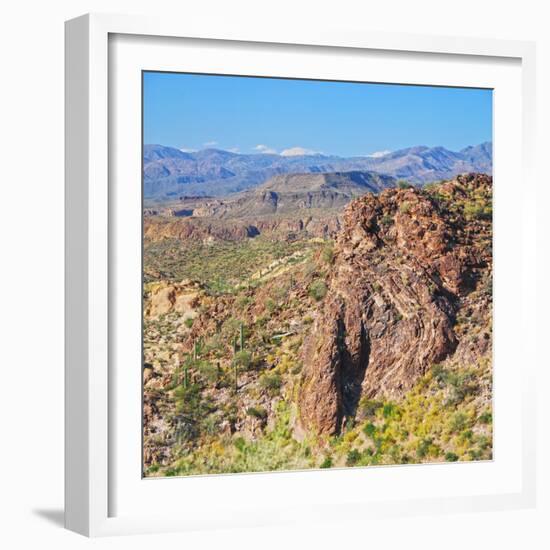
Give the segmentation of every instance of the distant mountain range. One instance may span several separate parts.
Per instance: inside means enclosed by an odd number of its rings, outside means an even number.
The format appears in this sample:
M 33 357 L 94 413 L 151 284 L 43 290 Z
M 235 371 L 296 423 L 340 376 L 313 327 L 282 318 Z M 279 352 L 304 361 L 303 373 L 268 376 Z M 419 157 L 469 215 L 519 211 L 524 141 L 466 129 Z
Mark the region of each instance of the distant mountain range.
M 144 197 L 150 200 L 163 200 L 183 196 L 223 196 L 260 185 L 276 175 L 292 174 L 358 172 L 374 172 L 419 184 L 450 178 L 464 172 L 480 172 L 492 174 L 492 142 L 486 142 L 478 145 L 467 147 L 457 152 L 440 147 L 416 146 L 374 157 L 342 157 L 322 154 L 287 156 L 275 154 L 240 154 L 218 149 L 207 149 L 191 153 L 174 148 L 160 145 L 145 145 L 143 153 L 144 173 Z

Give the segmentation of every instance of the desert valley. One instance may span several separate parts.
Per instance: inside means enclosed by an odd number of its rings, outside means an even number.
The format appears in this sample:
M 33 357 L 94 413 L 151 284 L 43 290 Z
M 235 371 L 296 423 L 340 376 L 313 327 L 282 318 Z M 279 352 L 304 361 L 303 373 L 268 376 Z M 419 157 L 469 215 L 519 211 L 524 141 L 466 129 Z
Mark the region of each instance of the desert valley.
M 143 370 L 143 475 L 170 476 L 492 459 L 492 147 L 490 142 L 453 152 L 441 147 L 415 147 L 374 157 L 345 158 L 318 154 L 239 154 L 210 148 L 193 153 L 158 145 L 144 145 Z

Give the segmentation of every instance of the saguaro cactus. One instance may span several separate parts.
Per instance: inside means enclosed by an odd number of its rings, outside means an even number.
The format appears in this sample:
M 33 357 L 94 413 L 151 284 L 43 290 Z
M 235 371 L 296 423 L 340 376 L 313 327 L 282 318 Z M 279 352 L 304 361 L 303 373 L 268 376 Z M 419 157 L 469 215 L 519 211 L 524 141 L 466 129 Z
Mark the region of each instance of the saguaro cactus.
M 236 356 L 238 351 L 237 339 L 238 338 L 234 337 L 233 342 L 233 358 L 234 380 L 234 388 L 236 392 L 238 389 L 238 368 Z
M 242 322 L 240 325 L 240 351 L 244 351 L 244 326 Z
M 187 389 L 189 385 L 189 369 L 187 363 L 184 367 L 184 378 L 183 382 L 184 388 L 186 388 Z
M 193 360 L 196 361 L 198 357 L 198 344 L 197 340 L 194 341 L 193 352 Z

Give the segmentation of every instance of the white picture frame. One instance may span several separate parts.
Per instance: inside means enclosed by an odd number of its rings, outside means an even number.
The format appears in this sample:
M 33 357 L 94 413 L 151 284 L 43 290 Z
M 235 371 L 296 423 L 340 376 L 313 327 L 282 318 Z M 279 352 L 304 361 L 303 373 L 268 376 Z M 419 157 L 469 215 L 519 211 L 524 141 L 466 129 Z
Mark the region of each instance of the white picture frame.
M 67 529 L 89 536 L 129 534 L 235 526 L 248 526 L 293 521 L 297 511 L 276 494 L 296 486 L 296 505 L 301 507 L 300 521 L 359 519 L 366 514 L 380 516 L 520 508 L 535 504 L 535 440 L 534 419 L 536 350 L 527 319 L 535 318 L 536 288 L 526 284 L 525 275 L 535 264 L 536 249 L 525 236 L 535 231 L 534 204 L 537 192 L 533 176 L 535 65 L 534 43 L 480 39 L 304 29 L 297 33 L 279 28 L 224 29 L 221 21 L 206 28 L 190 22 L 117 15 L 88 15 L 66 22 L 66 466 L 65 516 Z M 289 63 L 289 56 L 331 56 L 384 55 L 404 72 L 415 68 L 420 56 L 464 74 L 469 63 L 479 67 L 470 71 L 473 86 L 498 78 L 503 100 L 496 115 L 494 139 L 499 152 L 495 161 L 496 176 L 503 184 L 496 201 L 496 219 L 506 236 L 506 207 L 512 197 L 507 194 L 506 176 L 520 178 L 514 199 L 521 198 L 520 232 L 517 236 L 521 258 L 506 257 L 506 246 L 496 252 L 503 273 L 508 265 L 520 280 L 515 307 L 506 312 L 495 297 L 495 323 L 506 337 L 506 318 L 517 314 L 523 320 L 514 326 L 522 343 L 522 364 L 514 383 L 520 388 L 521 416 L 502 399 L 502 416 L 519 423 L 514 460 L 506 461 L 514 440 L 504 441 L 492 464 L 465 471 L 462 465 L 372 468 L 368 482 L 373 489 L 373 498 L 359 495 L 347 500 L 344 489 L 365 482 L 364 468 L 348 472 L 330 472 L 330 477 L 316 478 L 329 472 L 256 474 L 200 477 L 175 480 L 142 480 L 129 454 L 121 452 L 121 447 L 134 450 L 138 436 L 119 436 L 132 430 L 134 420 L 121 419 L 117 407 L 126 406 L 120 383 L 129 373 L 117 366 L 116 338 L 117 317 L 111 303 L 124 297 L 124 290 L 113 294 L 117 262 L 130 266 L 134 265 L 118 254 L 120 244 L 133 237 L 119 232 L 120 222 L 132 206 L 120 206 L 114 181 L 135 180 L 137 164 L 126 174 L 123 168 L 135 158 L 136 135 L 128 147 L 117 142 L 117 153 L 109 152 L 123 122 L 130 132 L 141 120 L 132 121 L 132 108 L 142 90 L 132 90 L 132 79 L 140 69 L 157 69 L 155 58 L 178 67 L 178 40 L 200 46 L 207 41 L 212 51 L 228 51 L 227 57 L 216 56 L 220 64 L 258 74 L 253 62 L 269 51 L 274 68 L 284 49 L 286 71 L 302 77 L 303 65 Z M 263 506 L 255 500 L 250 506 L 244 497 L 235 505 L 226 498 L 227 494 L 252 494 L 258 490 L 273 491 L 273 501 Z M 155 515 L 145 504 L 157 498 L 171 506 L 170 498 L 178 498 L 181 506 L 170 514 L 160 508 Z M 398 474 L 409 489 L 384 500 L 382 490 Z M 128 106 L 119 113 L 113 111 L 122 80 L 129 86 Z M 194 507 L 190 496 L 217 494 L 216 506 L 208 506 L 209 498 Z M 461 481 L 462 477 L 489 481 L 476 492 Z M 505 369 L 500 378 L 497 369 L 495 393 L 507 394 Z M 321 481 L 334 506 L 329 511 L 317 491 Z M 206 57 L 196 56 L 194 68 L 204 66 L 206 72 L 215 70 Z M 159 40 L 158 51 L 147 58 L 147 38 Z M 507 70 L 497 67 L 512 67 L 514 82 L 507 89 Z M 417 83 L 425 83 L 430 67 L 418 72 Z M 442 69 L 438 77 L 453 85 L 451 74 Z M 518 349 L 511 338 L 504 338 L 510 347 L 510 359 Z M 130 78 L 117 80 L 118 71 L 126 70 Z M 129 409 L 141 396 L 132 394 Z M 407 82 L 414 83 L 412 75 L 402 77 Z

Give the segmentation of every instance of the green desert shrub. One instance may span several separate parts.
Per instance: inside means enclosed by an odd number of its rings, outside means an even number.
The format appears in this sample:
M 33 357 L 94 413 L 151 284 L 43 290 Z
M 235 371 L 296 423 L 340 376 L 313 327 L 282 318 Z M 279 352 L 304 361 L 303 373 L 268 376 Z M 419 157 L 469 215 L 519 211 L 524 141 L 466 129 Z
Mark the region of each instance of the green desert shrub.
M 246 441 L 243 437 L 239 436 L 233 442 L 234 445 L 237 450 L 241 452 L 244 452 L 246 445 Z
M 475 394 L 477 391 L 479 386 L 474 373 L 469 370 L 464 372 L 450 373 L 447 378 L 447 382 L 451 389 L 447 403 L 448 404 L 454 405 L 464 400 L 467 396 Z
M 212 414 L 208 416 L 203 420 L 203 431 L 211 436 L 216 435 L 219 431 L 220 419 L 216 416 Z
M 236 300 L 236 304 L 239 309 L 242 309 L 252 302 L 251 298 L 245 295 L 240 295 Z
M 217 365 L 212 363 L 208 361 L 198 361 L 197 365 L 200 375 L 208 382 L 212 383 L 217 381 L 220 375 L 220 373 Z
M 378 401 L 366 398 L 361 398 L 359 405 L 360 412 L 367 417 L 371 417 L 375 415 L 376 411 L 382 407 L 384 404 Z
M 480 220 L 490 220 L 492 217 L 492 208 L 490 204 L 485 204 L 472 202 L 464 205 L 464 214 L 467 220 L 471 220 L 475 219 Z
M 479 422 L 483 424 L 491 424 L 492 422 L 492 413 L 489 411 L 484 411 L 479 417 Z
M 322 256 L 323 260 L 328 264 L 332 264 L 334 257 L 334 248 L 332 243 L 326 245 L 323 249 Z
M 441 388 L 448 387 L 449 392 L 446 401 L 446 405 L 455 405 L 461 402 L 469 395 L 475 394 L 478 389 L 478 384 L 475 373 L 470 369 L 458 371 L 447 369 L 441 365 L 434 365 L 431 372 L 434 379 L 437 381 Z
M 417 457 L 421 459 L 430 456 L 437 456 L 439 453 L 439 449 L 434 444 L 432 438 L 423 438 L 418 444 L 416 450 Z
M 194 320 L 193 318 L 187 318 L 186 320 L 185 318 L 184 324 L 187 328 L 191 328 L 193 326 Z
M 311 297 L 317 301 L 321 301 L 325 297 L 327 293 L 327 286 L 323 280 L 315 280 L 310 284 L 308 292 Z
M 387 419 L 395 417 L 398 411 L 398 410 L 395 404 L 391 403 L 388 403 L 384 404 L 382 409 L 383 417 Z
M 246 411 L 247 415 L 261 420 L 265 420 L 267 417 L 267 412 L 265 408 L 261 407 L 249 407 Z
M 244 370 L 248 370 L 252 365 L 252 354 L 245 350 L 244 351 L 240 351 L 235 354 L 234 359 L 235 364 L 239 367 Z
M 298 362 L 290 369 L 290 373 L 294 375 L 295 375 L 299 374 L 302 370 L 303 368 L 303 364 L 300 362 Z
M 265 307 L 267 311 L 271 314 L 276 310 L 277 306 L 276 302 L 273 299 L 269 298 L 265 300 Z
M 282 383 L 282 379 L 280 375 L 276 373 L 265 373 L 260 377 L 259 381 L 260 387 L 268 392 L 273 395 L 277 394 L 281 387 Z
M 376 426 L 372 423 L 369 422 L 364 426 L 363 431 L 367 437 L 371 438 L 375 435 L 376 431 Z
M 359 450 L 355 449 L 353 449 L 348 452 L 346 459 L 346 465 L 349 466 L 354 466 L 359 462 L 361 458 L 361 454 Z
M 485 435 L 479 435 L 477 438 L 477 443 L 478 447 L 482 450 L 486 450 L 490 448 L 492 442 L 491 438 Z
M 459 432 L 463 430 L 467 425 L 468 417 L 462 412 L 456 412 L 451 418 L 449 423 L 449 427 L 452 432 Z
M 434 364 L 431 369 L 432 377 L 439 383 L 444 383 L 445 381 L 446 372 L 443 366 L 439 364 Z

